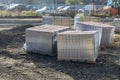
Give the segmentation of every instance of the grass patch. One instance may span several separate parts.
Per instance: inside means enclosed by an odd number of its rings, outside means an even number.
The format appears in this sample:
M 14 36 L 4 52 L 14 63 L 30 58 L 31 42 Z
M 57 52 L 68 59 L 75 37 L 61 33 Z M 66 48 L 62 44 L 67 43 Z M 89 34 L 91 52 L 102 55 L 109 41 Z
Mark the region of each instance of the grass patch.
M 25 16 L 43 16 L 39 14 L 34 11 L 20 11 L 22 12 L 16 11 L 14 12 L 6 10 L 1 10 L 0 13 L 0 17 L 12 17 Z

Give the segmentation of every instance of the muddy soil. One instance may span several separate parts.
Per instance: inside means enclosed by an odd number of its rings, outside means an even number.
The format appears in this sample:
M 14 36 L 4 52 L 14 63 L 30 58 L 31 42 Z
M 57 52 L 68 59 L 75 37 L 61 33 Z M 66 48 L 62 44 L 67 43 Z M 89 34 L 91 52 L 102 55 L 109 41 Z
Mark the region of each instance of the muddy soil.
M 97 62 L 96 64 L 92 64 L 76 62 L 61 62 L 57 61 L 57 57 L 56 56 L 52 57 L 33 53 L 28 53 L 22 48 L 25 41 L 25 28 L 32 27 L 32 26 L 28 25 L 30 26 L 21 26 L 8 30 L 0 31 L 0 80 L 120 80 L 120 34 L 118 34 L 117 32 L 116 37 L 112 46 L 99 51 L 100 55 L 97 60 Z

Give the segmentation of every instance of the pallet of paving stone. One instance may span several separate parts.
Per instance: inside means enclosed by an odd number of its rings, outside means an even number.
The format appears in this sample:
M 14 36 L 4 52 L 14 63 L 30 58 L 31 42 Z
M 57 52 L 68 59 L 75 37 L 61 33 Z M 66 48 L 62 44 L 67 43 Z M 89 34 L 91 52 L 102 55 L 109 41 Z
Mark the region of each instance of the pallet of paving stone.
M 54 16 L 53 19 L 53 24 L 55 25 L 68 26 L 72 26 L 73 22 L 73 19 L 70 17 L 66 17 L 58 16 Z
M 29 28 L 26 29 L 26 44 L 25 42 L 26 46 L 26 50 L 29 52 L 40 53 L 40 54 L 49 55 L 51 56 L 56 54 L 57 52 L 57 42 L 56 44 L 57 40 L 56 37 L 57 33 L 63 32 L 71 29 L 68 27 L 63 26 L 49 25 L 40 25 L 42 26 L 37 26 Z
M 53 17 L 51 16 L 43 16 L 42 19 L 42 24 L 45 25 L 45 24 L 52 25 L 53 23 Z
M 73 25 L 73 19 L 71 17 L 67 17 L 57 16 L 43 16 L 42 24 L 45 25 L 43 24 L 56 25 L 65 26 L 69 26 L 69 27 Z
M 96 30 L 99 32 L 99 41 L 100 41 L 100 47 L 106 47 L 112 44 L 112 42 L 114 38 L 114 30 L 115 30 L 115 27 L 110 25 L 104 24 L 103 23 L 98 23 L 98 22 L 81 22 L 77 24 L 77 28 L 76 28 L 78 30 L 86 31 L 87 30 L 87 31 Z M 100 38 L 101 38 L 101 41 L 100 41 Z M 102 29 L 101 28 L 102 28 Z M 102 30 L 102 31 L 101 31 Z
M 120 18 L 115 18 L 113 22 L 115 26 L 115 31 L 120 33 Z
M 76 26 L 76 31 L 98 31 L 99 35 L 99 46 L 100 46 L 102 34 L 102 27 L 96 27 L 96 25 L 93 25 L 89 23 L 90 24 L 86 24 L 89 22 L 78 22 Z
M 75 61 L 86 62 L 84 61 L 91 62 L 95 62 L 97 57 L 98 57 L 98 50 L 99 46 L 98 44 L 99 42 L 98 37 L 99 33 L 96 31 L 64 31 L 66 32 L 58 33 L 57 38 L 57 48 L 58 50 L 57 57 L 59 61 Z

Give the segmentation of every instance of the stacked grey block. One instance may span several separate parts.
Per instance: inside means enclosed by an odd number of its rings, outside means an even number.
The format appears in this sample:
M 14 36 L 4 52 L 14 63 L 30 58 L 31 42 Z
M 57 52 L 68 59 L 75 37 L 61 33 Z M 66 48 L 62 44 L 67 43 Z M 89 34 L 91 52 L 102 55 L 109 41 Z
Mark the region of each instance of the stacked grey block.
M 102 24 L 104 25 L 100 25 L 102 26 L 102 34 L 101 43 L 101 47 L 106 47 L 111 45 L 114 38 L 114 34 L 115 28 L 114 26 L 106 25 Z
M 114 37 L 114 32 L 115 28 L 116 27 L 112 26 L 106 24 L 94 22 L 82 22 L 78 23 L 78 25 L 76 26 L 76 30 L 87 31 L 97 30 L 99 33 L 99 42 L 101 37 L 100 47 L 101 46 L 102 47 L 106 47 L 110 45 L 111 44 Z M 102 31 L 101 32 L 101 30 L 102 30 Z
M 99 44 L 98 35 L 99 35 L 97 31 L 64 31 L 66 32 L 58 33 L 57 38 L 58 54 L 58 60 L 65 60 L 70 61 L 68 60 L 78 61 L 82 61 L 95 62 L 95 61 L 98 56 L 98 46 L 99 48 L 98 42 Z
M 53 24 L 55 25 L 68 26 L 72 26 L 73 22 L 72 18 L 70 17 L 66 17 L 58 16 L 54 16 L 53 19 Z
M 71 28 L 62 26 L 48 25 L 41 25 L 43 26 L 38 26 L 26 29 L 26 50 L 30 52 L 33 52 L 47 55 L 51 55 L 51 56 L 55 54 L 57 51 L 56 52 L 57 48 L 56 39 L 57 41 L 56 36 L 57 33 L 65 31 L 70 29 Z
M 53 17 L 51 16 L 43 16 L 42 24 L 47 24 L 52 25 L 53 23 Z
M 115 31 L 120 33 L 120 18 L 116 18 L 114 19 Z
M 74 17 L 74 28 L 76 28 L 78 22 L 79 24 L 80 21 L 80 17 L 76 17 L 78 16 Z
M 99 38 L 99 46 L 100 46 L 102 34 L 102 27 L 98 27 L 95 23 L 93 26 L 93 23 L 92 25 L 90 21 L 88 25 L 88 22 L 80 22 L 78 23 L 77 24 L 75 28 L 76 28 L 76 31 L 98 31 L 99 35 L 98 34 Z M 96 28 L 96 26 L 97 26 L 97 27 Z
M 71 17 L 67 17 L 57 16 L 43 16 L 42 24 L 47 24 L 54 25 L 67 26 L 72 26 L 73 22 L 73 21 Z

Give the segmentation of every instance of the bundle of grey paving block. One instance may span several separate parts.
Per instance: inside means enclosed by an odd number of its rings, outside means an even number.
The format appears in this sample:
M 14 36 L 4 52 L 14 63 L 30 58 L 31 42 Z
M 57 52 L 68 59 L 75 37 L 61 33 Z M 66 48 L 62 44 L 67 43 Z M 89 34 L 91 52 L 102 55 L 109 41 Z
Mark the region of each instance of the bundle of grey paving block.
M 76 30 L 85 31 L 91 31 L 95 30 L 99 32 L 99 39 L 100 47 L 106 47 L 112 44 L 112 41 L 114 37 L 114 32 L 115 28 L 116 27 L 112 26 L 106 24 L 95 22 L 81 22 L 77 24 L 76 29 Z
M 42 24 L 47 24 L 54 25 L 67 26 L 72 26 L 73 22 L 73 21 L 71 17 L 67 17 L 57 16 L 43 16 Z
M 53 17 L 51 16 L 44 16 L 42 17 L 43 21 L 42 19 L 42 24 L 46 24 L 51 25 L 53 24 Z
M 26 50 L 29 52 L 39 53 L 41 54 L 48 55 L 52 56 L 56 54 L 57 50 L 57 46 L 56 41 L 57 41 L 56 37 L 57 33 L 58 33 L 69 30 L 71 29 L 68 27 L 62 26 L 48 25 L 40 25 L 42 26 L 37 26 L 29 28 L 26 29 Z
M 53 19 L 53 24 L 55 25 L 68 26 L 72 26 L 73 22 L 72 18 L 70 17 L 66 17 L 58 16 L 54 16 Z
M 76 27 L 76 31 L 98 31 L 99 35 L 98 34 L 99 38 L 99 46 L 100 46 L 102 34 L 102 27 L 95 27 L 98 26 L 94 24 L 93 26 L 89 21 L 89 25 L 87 22 L 79 22 L 77 23 L 75 29 Z
M 120 18 L 115 18 L 113 22 L 114 22 L 115 27 L 115 31 L 120 33 Z
M 57 38 L 57 42 L 58 54 L 57 52 L 58 60 L 62 61 L 61 60 L 65 61 L 63 60 L 70 61 L 78 61 L 85 62 L 83 61 L 91 62 L 95 62 L 97 57 L 98 57 L 98 52 L 99 44 L 98 46 L 99 40 L 97 39 L 99 39 L 98 35 L 100 34 L 96 31 L 64 31 L 66 32 L 58 33 Z

